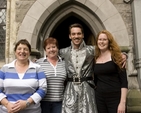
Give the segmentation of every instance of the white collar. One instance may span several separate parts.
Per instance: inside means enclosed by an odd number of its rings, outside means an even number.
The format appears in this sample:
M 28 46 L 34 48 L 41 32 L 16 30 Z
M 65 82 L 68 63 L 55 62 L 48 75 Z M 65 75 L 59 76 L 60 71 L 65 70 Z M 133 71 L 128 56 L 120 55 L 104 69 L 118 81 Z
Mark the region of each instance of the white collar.
M 15 63 L 17 60 L 16 58 L 15 60 L 10 63 L 9 62 L 8 68 L 13 67 L 15 67 Z M 29 68 L 36 68 L 36 67 L 32 61 L 30 59 L 29 61 Z
M 85 40 L 83 40 L 78 49 L 80 50 L 81 49 L 86 46 L 85 42 L 83 41 Z M 71 45 L 73 50 L 74 49 L 74 45 L 71 40 Z
M 57 56 L 59 60 L 58 61 L 62 62 L 62 59 L 59 55 Z M 43 59 L 43 61 L 47 61 L 47 57 L 45 56 Z

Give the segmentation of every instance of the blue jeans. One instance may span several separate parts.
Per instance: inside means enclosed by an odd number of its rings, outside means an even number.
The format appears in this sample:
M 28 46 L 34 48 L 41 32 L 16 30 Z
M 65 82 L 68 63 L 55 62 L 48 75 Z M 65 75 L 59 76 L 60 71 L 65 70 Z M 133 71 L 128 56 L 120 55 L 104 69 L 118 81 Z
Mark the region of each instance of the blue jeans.
M 62 107 L 62 101 L 60 102 L 53 102 L 45 101 L 41 101 L 41 108 L 42 112 L 40 113 L 61 113 Z

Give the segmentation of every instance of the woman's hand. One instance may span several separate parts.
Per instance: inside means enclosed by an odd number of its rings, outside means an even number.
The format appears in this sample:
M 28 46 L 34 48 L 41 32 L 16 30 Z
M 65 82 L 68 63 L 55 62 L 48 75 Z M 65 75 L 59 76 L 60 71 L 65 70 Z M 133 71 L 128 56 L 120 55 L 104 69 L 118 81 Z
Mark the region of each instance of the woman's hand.
M 13 109 L 14 104 L 10 102 L 9 101 L 5 107 L 7 108 L 8 113 L 14 113 L 12 107 Z
M 118 105 L 118 109 L 117 113 L 125 113 L 125 107 L 126 109 L 125 103 L 121 103 Z
M 15 113 L 20 111 L 26 108 L 26 101 L 24 100 L 19 100 L 15 103 L 14 104 L 12 108 L 12 113 Z

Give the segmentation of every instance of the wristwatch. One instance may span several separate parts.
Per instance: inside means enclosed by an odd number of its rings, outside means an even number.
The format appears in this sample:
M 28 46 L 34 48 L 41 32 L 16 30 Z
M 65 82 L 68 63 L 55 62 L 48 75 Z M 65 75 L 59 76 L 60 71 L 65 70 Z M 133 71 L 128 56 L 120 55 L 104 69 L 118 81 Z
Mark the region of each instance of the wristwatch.
M 29 107 L 30 105 L 30 103 L 27 99 L 26 101 L 26 107 Z

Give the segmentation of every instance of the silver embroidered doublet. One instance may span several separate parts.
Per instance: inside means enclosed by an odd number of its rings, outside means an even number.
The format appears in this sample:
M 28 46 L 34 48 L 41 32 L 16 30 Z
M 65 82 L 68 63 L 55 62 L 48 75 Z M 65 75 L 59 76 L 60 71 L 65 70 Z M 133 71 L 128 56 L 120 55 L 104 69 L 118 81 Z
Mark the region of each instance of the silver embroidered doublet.
M 93 88 L 87 83 L 89 82 L 90 84 L 94 84 L 93 80 L 88 80 L 90 81 L 85 81 L 80 84 L 75 84 L 74 82 L 68 81 L 65 89 L 63 103 L 62 109 L 62 113 L 97 113 L 97 110 L 95 100 L 95 95 L 94 88 Z M 72 48 L 70 47 L 65 48 L 60 50 L 60 55 L 65 59 L 66 63 L 67 74 L 68 78 L 72 78 L 73 76 L 88 77 L 92 77 L 94 72 L 93 73 L 94 57 L 94 47 L 92 46 L 87 46 L 83 41 L 83 45 L 82 47 L 79 51 L 79 54 L 75 53 L 77 54 L 75 56 L 74 50 L 72 53 Z M 74 58 L 77 56 L 79 58 Z M 74 55 L 73 57 L 71 56 Z M 72 61 L 73 59 L 73 63 Z M 85 55 L 82 55 L 83 54 Z M 79 69 L 76 69 L 77 68 Z

